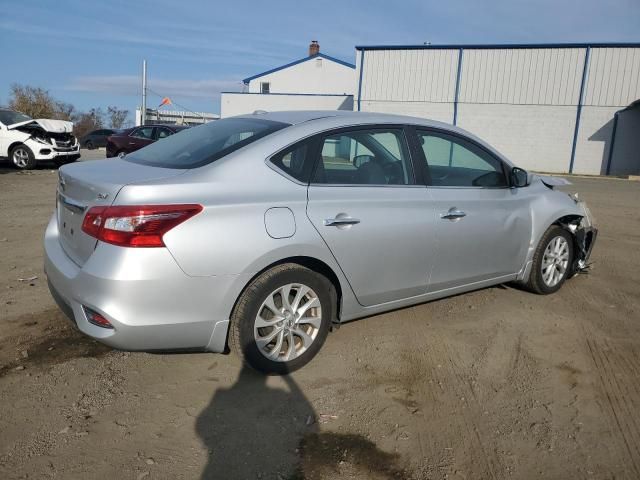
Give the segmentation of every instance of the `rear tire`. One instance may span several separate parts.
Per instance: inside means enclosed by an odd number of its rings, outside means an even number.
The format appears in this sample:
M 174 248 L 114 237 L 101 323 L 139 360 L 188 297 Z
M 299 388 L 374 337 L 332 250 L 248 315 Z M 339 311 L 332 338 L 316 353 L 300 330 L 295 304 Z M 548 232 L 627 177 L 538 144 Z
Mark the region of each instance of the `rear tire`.
M 229 342 L 231 350 L 238 354 L 246 364 L 261 372 L 268 374 L 286 374 L 300 368 L 306 364 L 318 353 L 326 338 L 336 309 L 334 287 L 327 278 L 301 265 L 288 263 L 277 266 L 263 273 L 253 280 L 241 295 L 234 309 L 230 323 Z
M 93 150 L 95 148 L 92 142 L 91 141 L 87 141 L 85 144 L 85 148 L 89 150 Z
M 25 145 L 21 144 L 13 147 L 10 152 L 10 158 L 12 162 L 15 167 L 21 170 L 29 170 L 35 168 L 36 162 L 34 155 L 31 149 Z
M 574 255 L 573 239 L 570 233 L 560 226 L 553 225 L 543 234 L 533 258 L 531 270 L 528 280 L 525 284 L 525 288 L 532 292 L 544 295 L 554 293 L 560 289 L 566 280 L 571 275 Z

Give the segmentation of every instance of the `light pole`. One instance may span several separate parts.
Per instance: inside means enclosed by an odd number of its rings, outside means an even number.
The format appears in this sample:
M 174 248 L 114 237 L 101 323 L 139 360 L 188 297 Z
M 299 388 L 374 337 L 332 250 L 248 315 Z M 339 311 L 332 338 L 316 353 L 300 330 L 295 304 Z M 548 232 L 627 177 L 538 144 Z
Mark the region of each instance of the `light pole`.
M 141 119 L 141 125 L 145 126 L 146 122 L 146 107 L 147 85 L 147 67 L 146 60 L 143 60 L 142 83 L 142 96 Z

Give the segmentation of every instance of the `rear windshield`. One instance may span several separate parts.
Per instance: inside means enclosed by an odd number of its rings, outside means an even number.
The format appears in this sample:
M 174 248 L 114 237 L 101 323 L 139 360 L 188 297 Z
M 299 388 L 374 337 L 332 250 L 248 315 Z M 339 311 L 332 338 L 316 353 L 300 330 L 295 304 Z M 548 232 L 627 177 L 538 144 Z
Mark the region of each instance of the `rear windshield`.
M 245 118 L 229 118 L 210 122 L 206 124 L 180 131 L 173 135 L 159 140 L 152 144 L 134 152 L 126 155 L 125 160 L 135 163 L 166 168 L 186 169 L 199 167 L 215 161 L 236 150 L 289 125 L 284 123 L 261 119 Z

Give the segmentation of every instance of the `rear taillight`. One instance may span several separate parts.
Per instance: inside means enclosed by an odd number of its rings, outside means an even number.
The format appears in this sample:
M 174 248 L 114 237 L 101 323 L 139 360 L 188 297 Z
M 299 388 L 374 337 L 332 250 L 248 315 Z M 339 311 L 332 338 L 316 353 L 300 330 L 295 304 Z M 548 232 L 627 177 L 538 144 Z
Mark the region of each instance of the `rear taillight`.
M 89 235 L 102 241 L 116 245 L 130 247 L 164 247 L 163 236 L 170 230 L 203 210 L 203 206 L 196 204 L 179 204 L 175 205 L 114 206 L 108 207 L 92 207 L 87 213 L 83 221 L 82 230 Z

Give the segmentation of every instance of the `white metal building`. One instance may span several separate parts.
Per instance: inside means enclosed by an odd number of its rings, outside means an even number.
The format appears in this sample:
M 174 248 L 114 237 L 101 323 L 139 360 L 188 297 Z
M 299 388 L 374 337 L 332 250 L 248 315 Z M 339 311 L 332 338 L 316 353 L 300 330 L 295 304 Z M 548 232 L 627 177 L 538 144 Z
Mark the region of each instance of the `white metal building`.
M 474 45 L 356 46 L 357 90 L 354 109 L 365 111 L 390 112 L 430 118 L 458 125 L 486 140 L 522 167 L 537 171 L 591 174 L 640 174 L 640 101 L 640 54 L 640 43 L 633 44 Z
M 320 110 L 353 110 L 353 95 L 356 84 L 355 65 L 321 53 L 317 41 L 313 41 L 309 47 L 309 55 L 292 62 L 252 76 L 242 80 L 245 86 L 243 92 L 223 92 L 221 96 L 221 118 L 248 113 L 258 110 L 274 111 L 279 110 Z
M 155 109 L 146 108 L 146 124 L 160 124 L 197 125 L 220 119 L 219 115 L 206 112 L 197 112 Z M 141 109 L 136 107 L 135 116 L 135 126 L 141 125 Z

